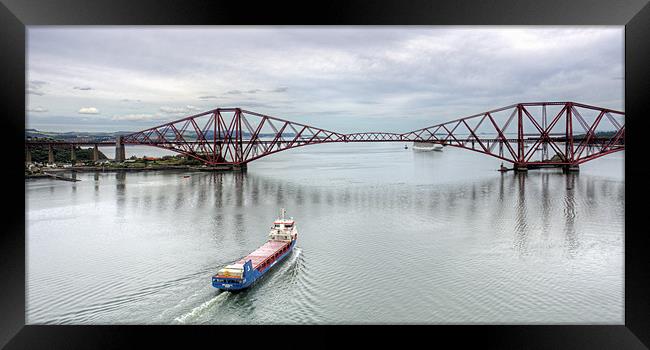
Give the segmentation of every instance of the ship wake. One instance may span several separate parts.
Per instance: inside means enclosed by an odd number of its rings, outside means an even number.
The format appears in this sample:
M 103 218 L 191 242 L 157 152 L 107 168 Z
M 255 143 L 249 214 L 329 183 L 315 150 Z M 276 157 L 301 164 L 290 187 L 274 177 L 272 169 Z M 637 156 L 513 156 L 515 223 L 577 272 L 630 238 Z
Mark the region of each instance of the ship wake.
M 217 304 L 224 301 L 231 292 L 224 291 L 215 296 L 209 300 L 196 307 L 189 312 L 179 317 L 175 318 L 175 321 L 180 324 L 185 324 L 189 321 L 195 320 L 195 319 L 206 311 L 213 307 Z

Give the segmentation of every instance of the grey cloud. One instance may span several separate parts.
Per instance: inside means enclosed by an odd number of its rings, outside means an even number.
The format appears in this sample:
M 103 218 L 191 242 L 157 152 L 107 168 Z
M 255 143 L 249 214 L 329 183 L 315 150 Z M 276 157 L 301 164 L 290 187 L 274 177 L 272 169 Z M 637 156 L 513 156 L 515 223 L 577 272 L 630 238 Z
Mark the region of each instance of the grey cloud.
M 92 88 L 87 86 L 80 87 L 78 86 L 74 86 L 73 89 L 78 90 L 84 90 L 82 91 L 92 90 Z
M 119 121 L 150 121 L 161 120 L 161 116 L 156 114 L 128 114 L 126 115 L 116 115 L 111 118 L 112 120 Z
M 188 111 L 188 108 L 184 107 L 170 107 L 162 106 L 164 107 L 160 107 L 160 111 L 164 113 L 171 114 L 173 114 L 184 113 Z
M 166 106 L 160 107 L 159 111 L 165 114 L 172 115 L 174 115 L 179 116 L 184 114 L 188 114 L 194 111 L 198 111 L 202 110 L 201 108 L 191 105 L 184 105 L 186 106 L 178 107 L 170 107 Z
M 42 91 L 42 87 L 47 84 L 47 82 L 38 80 L 30 80 L 28 84 L 27 90 L 27 94 L 31 94 L 41 96 L 45 95 L 46 94 Z
M 32 112 L 41 113 L 49 111 L 46 108 L 38 106 L 39 107 L 29 108 L 27 110 L 28 112 Z
M 237 106 L 272 110 L 279 117 L 303 119 L 321 111 L 339 111 L 317 121 L 314 125 L 335 130 L 365 126 L 374 117 L 379 130 L 397 125 L 407 130 L 513 103 L 535 100 L 571 100 L 623 110 L 623 27 L 359 27 L 310 28 L 300 27 L 199 28 L 53 28 L 39 27 L 28 30 L 28 73 L 37 72 L 52 83 L 41 90 L 44 81 L 29 85 L 28 93 L 44 95 L 37 100 L 53 110 L 62 110 L 69 101 L 59 96 L 53 86 L 71 86 L 81 81 L 101 81 L 102 92 L 114 96 L 140 96 L 148 102 L 141 104 L 143 112 L 153 114 L 162 106 L 211 105 L 204 109 L 222 106 Z M 111 107 L 100 106 L 104 115 L 128 115 L 134 107 L 122 104 Z M 96 101 L 76 96 L 75 105 L 94 105 Z M 208 42 L 219 42 L 218 47 L 210 46 Z M 70 75 L 81 80 L 71 82 Z
M 229 107 L 238 107 L 244 109 L 256 108 L 273 109 L 277 109 L 281 107 L 277 103 L 269 102 L 265 102 L 246 100 L 235 100 L 235 101 L 225 104 Z
M 249 90 L 244 91 L 238 90 L 231 90 L 226 92 L 226 94 L 232 95 L 251 94 L 255 94 L 260 92 L 264 92 L 266 90 L 258 89 L 251 89 Z M 283 87 L 280 88 L 273 89 L 267 91 L 271 92 L 285 92 L 289 88 Z
M 27 92 L 28 94 L 39 95 L 37 96 L 42 96 L 45 94 L 41 91 L 32 89 L 28 89 Z

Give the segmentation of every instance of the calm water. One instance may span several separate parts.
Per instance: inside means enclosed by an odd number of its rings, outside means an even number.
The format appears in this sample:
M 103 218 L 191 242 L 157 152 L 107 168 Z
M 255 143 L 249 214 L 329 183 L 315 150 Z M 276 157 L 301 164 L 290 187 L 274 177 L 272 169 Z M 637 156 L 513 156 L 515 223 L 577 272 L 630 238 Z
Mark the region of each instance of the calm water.
M 532 171 L 523 175 L 495 172 L 501 161 L 469 151 L 447 148 L 442 152 L 419 153 L 403 149 L 403 144 L 335 144 L 304 147 L 279 153 L 251 163 L 246 174 L 187 172 L 77 174 L 78 183 L 39 179 L 26 181 L 27 273 L 27 322 L 63 324 L 386 323 L 575 323 L 624 324 L 624 197 L 623 152 L 583 165 L 579 174 L 565 175 L 558 171 Z M 219 292 L 212 287 L 210 278 L 218 268 L 243 256 L 262 244 L 281 206 L 298 221 L 299 239 L 294 253 L 250 289 L 241 293 Z

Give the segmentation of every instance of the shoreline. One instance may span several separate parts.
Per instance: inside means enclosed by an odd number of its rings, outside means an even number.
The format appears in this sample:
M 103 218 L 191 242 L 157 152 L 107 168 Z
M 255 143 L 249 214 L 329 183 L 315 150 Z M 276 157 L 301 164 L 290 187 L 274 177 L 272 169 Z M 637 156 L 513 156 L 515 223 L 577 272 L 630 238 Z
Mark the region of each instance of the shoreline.
M 245 171 L 246 167 L 225 166 L 215 167 L 201 167 L 186 165 L 171 165 L 167 166 L 138 168 L 97 167 L 93 166 L 62 168 L 51 168 L 46 170 L 46 172 L 51 173 L 80 172 L 86 173 L 91 172 L 102 172 L 106 173 L 119 172 L 135 172 L 158 171 L 183 170 L 198 171 L 207 171 L 211 172 L 216 171 Z M 25 174 L 25 179 L 36 178 L 50 178 L 52 177 L 44 173 L 39 173 L 37 174 Z

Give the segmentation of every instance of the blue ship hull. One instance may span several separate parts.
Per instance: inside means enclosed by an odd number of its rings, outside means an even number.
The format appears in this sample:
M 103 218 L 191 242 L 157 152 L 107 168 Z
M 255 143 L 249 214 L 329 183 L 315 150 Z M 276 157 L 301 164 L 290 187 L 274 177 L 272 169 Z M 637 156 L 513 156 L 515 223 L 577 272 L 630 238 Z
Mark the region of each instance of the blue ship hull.
M 236 291 L 245 289 L 251 286 L 256 281 L 273 268 L 276 264 L 280 262 L 293 251 L 296 241 L 295 239 L 291 244 L 288 250 L 267 267 L 260 271 L 252 267 L 252 263 L 249 259 L 244 265 L 244 270 L 243 277 L 240 282 L 233 280 L 223 282 L 219 281 L 225 279 L 212 276 L 212 284 L 215 288 L 226 291 Z

